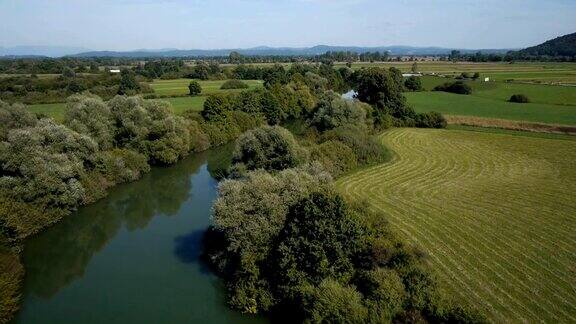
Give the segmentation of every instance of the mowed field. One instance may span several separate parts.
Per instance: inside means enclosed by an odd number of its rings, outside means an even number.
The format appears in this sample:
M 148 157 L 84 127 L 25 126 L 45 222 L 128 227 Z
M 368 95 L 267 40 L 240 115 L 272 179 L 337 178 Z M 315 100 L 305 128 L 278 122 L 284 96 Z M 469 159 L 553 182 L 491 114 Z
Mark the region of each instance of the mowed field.
M 188 79 L 176 79 L 174 80 L 156 80 L 149 84 L 157 95 L 166 96 L 175 96 L 188 94 L 189 92 L 188 86 L 192 80 Z M 220 90 L 220 88 L 227 80 L 217 80 L 215 81 L 198 81 L 202 87 L 202 91 L 201 95 L 207 95 L 216 93 L 241 91 L 247 89 Z M 263 86 L 263 81 L 259 80 L 241 80 L 249 86 L 249 89 L 256 89 Z
M 495 322 L 576 322 L 576 141 L 570 137 L 539 138 L 534 134 L 522 137 L 523 132 L 497 133 L 458 130 L 394 129 L 381 135 L 381 140 L 396 153 L 391 162 L 365 169 L 340 179 L 337 183 L 339 190 L 354 199 L 365 199 L 373 209 L 385 212 L 393 227 L 408 240 L 424 249 L 443 289 L 457 300 L 462 300 L 479 307 Z
M 466 81 L 473 89 L 472 95 L 461 95 L 443 92 L 434 92 L 426 91 L 405 94 L 409 103 L 417 112 L 436 111 L 450 115 L 474 116 L 555 124 L 576 125 L 576 87 L 568 86 L 498 82 Z M 423 85 L 426 90 L 432 90 L 436 85 L 455 80 L 449 78 L 431 77 L 422 77 Z M 508 100 L 512 94 L 524 94 L 528 96 L 531 102 L 527 104 L 510 103 Z

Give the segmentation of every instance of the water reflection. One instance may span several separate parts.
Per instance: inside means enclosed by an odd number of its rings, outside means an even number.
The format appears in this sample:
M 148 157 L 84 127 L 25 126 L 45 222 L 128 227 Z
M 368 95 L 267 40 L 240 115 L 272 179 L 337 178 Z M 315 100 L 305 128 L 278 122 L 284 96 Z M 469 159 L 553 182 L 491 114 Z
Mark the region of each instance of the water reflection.
M 129 232 L 146 228 L 155 215 L 171 216 L 178 212 L 183 202 L 187 200 L 192 192 L 190 176 L 196 172 L 206 159 L 206 154 L 197 154 L 174 166 L 163 169 L 155 169 L 137 182 L 120 186 L 112 190 L 107 198 L 89 206 L 84 207 L 41 235 L 27 242 L 24 254 L 24 261 L 26 269 L 25 293 L 47 298 L 54 296 L 58 291 L 83 275 L 87 265 L 94 255 L 104 247 L 110 239 L 114 238 L 123 225 Z

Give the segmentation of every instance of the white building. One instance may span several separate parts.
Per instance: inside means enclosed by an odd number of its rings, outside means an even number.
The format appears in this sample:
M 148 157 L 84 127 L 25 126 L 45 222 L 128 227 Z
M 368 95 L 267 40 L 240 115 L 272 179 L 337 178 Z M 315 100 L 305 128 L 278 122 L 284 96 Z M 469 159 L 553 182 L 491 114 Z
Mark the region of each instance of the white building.
M 110 73 L 119 73 L 122 71 L 119 69 L 110 69 Z

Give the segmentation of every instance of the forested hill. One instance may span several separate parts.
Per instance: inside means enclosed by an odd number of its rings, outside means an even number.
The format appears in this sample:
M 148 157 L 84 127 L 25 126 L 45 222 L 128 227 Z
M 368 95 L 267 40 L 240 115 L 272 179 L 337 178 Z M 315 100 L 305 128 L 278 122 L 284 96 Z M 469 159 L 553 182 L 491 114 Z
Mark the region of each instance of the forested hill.
M 566 57 L 572 57 L 576 56 L 576 32 L 571 34 L 565 35 L 545 42 L 539 45 L 531 47 L 515 52 L 516 55 L 521 56 L 548 56 L 557 57 L 561 56 Z

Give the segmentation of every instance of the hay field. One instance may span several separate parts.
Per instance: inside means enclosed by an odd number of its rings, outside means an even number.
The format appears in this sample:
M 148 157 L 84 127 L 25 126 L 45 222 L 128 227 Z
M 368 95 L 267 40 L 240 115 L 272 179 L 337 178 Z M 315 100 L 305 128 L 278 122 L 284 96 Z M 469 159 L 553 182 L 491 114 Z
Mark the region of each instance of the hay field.
M 407 239 L 425 250 L 444 290 L 456 299 L 477 305 L 495 322 L 576 322 L 576 140 L 570 137 L 540 138 L 536 135 L 524 136 L 522 132 L 511 134 L 457 130 L 393 129 L 380 137 L 396 154 L 392 162 L 362 170 L 340 179 L 337 183 L 339 189 L 352 199 L 366 199 L 372 208 L 385 212 L 394 228 Z

